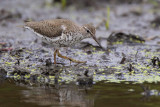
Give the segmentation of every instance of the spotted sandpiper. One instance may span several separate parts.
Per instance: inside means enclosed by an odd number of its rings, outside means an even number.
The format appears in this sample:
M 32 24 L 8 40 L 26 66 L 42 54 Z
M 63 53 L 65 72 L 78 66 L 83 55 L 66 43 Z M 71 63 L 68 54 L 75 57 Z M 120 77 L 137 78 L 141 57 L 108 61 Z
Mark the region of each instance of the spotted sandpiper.
M 59 49 L 59 48 L 64 47 L 69 47 L 74 45 L 82 40 L 86 38 L 90 38 L 92 37 L 98 44 L 101 48 L 101 46 L 97 40 L 95 36 L 96 29 L 95 28 L 92 24 L 86 24 L 82 26 L 80 26 L 73 22 L 67 19 L 53 19 L 51 20 L 46 20 L 35 22 L 26 22 L 24 26 L 24 28 L 26 28 L 34 32 L 38 36 L 42 38 L 42 41 L 47 42 L 45 43 L 49 44 L 55 48 L 54 57 L 54 64 L 56 64 L 56 55 L 58 54 L 59 57 L 70 60 L 71 61 L 77 63 L 86 63 L 86 61 L 80 61 L 64 56 L 60 54 Z

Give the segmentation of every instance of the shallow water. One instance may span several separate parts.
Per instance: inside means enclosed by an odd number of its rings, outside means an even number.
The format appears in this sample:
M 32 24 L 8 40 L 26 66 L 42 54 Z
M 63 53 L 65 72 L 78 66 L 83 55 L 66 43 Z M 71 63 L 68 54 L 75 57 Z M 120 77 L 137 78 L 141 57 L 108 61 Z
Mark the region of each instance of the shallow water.
M 154 107 L 159 106 L 160 102 L 160 96 L 159 89 L 160 91 L 159 83 L 155 84 L 155 83 L 150 84 L 146 83 L 142 84 L 135 84 L 130 82 L 116 83 L 105 83 L 105 81 L 97 83 L 92 86 L 89 87 L 85 86 L 78 86 L 74 84 L 70 83 L 71 84 L 64 84 L 48 85 L 40 84 L 36 85 L 23 83 L 22 81 L 20 82 L 16 82 L 10 79 L 8 80 L 2 80 L 0 84 L 0 103 L 1 107 L 29 107 L 27 106 L 34 107 L 68 107 L 66 106 L 72 107 L 70 106 L 77 107 L 104 107 L 108 106 L 117 107 L 125 107 L 129 106 L 133 107 L 138 106 L 144 107 L 149 106 L 153 106 L 154 104 Z

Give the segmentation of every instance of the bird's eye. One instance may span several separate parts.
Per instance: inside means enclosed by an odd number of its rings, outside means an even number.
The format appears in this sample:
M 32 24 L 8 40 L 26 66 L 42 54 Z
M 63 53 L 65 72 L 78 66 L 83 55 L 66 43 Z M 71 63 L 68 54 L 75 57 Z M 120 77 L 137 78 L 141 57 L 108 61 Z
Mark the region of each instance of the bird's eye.
M 91 31 L 87 30 L 87 34 L 88 33 Z

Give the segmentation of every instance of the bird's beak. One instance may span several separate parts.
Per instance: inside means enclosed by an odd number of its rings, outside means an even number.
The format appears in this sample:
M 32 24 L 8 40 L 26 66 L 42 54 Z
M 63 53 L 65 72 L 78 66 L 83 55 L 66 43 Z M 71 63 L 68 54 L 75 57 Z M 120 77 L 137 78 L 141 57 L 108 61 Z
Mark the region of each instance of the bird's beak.
M 103 48 L 96 38 L 94 34 L 90 31 L 89 32 L 94 40 L 96 41 L 100 48 L 101 46 L 102 50 Z M 87 29 L 85 26 L 84 29 Z
M 98 41 L 95 36 L 91 31 L 90 33 L 92 37 L 102 49 L 103 49 L 101 45 Z

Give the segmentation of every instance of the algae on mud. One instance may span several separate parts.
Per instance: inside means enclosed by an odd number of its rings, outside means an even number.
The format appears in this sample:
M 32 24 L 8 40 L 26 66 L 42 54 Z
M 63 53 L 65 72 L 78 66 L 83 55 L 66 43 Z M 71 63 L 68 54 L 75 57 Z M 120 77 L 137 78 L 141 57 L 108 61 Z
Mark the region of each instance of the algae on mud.
M 140 106 L 144 107 L 149 106 L 159 106 L 160 90 L 159 86 L 160 80 L 160 68 L 159 64 L 160 52 L 159 43 L 160 39 L 159 20 L 159 8 L 158 1 L 148 0 L 153 3 L 148 3 L 147 0 L 107 0 L 99 0 L 102 1 L 92 0 L 91 4 L 86 1 L 84 6 L 81 0 L 77 1 L 81 3 L 76 4 L 75 0 L 67 1 L 63 11 L 61 8 L 61 4 L 54 4 L 52 0 L 26 0 L 1 0 L 0 7 L 0 13 L 2 13 L 0 17 L 0 44 L 3 42 L 6 45 L 0 45 L 0 96 L 0 106 L 14 106 L 12 107 L 24 106 L 37 107 L 44 106 L 48 107 L 53 106 L 84 106 L 88 107 L 93 106 L 97 107 L 102 106 Z M 78 60 L 87 60 L 87 63 L 83 65 L 69 65 L 69 61 L 58 58 L 58 62 L 62 63 L 54 66 L 53 61 L 53 52 L 52 48 L 44 47 L 41 41 L 31 33 L 15 26 L 19 25 L 23 25 L 24 21 L 32 20 L 36 21 L 50 19 L 54 19 L 56 18 L 66 18 L 78 23 L 84 24 L 87 23 L 93 23 L 94 26 L 98 26 L 96 36 L 100 39 L 102 47 L 105 47 L 106 51 L 99 49 L 95 42 L 89 39 L 85 40 L 73 48 L 68 48 L 68 52 L 61 48 L 63 54 Z M 110 7 L 109 14 L 109 29 L 106 31 L 104 19 L 107 17 L 107 7 Z M 108 44 L 107 38 L 114 33 L 110 39 L 110 44 Z
M 47 59 L 50 55 L 46 52 L 44 52 L 45 57 L 43 56 L 42 55 L 40 50 L 38 53 L 36 49 L 35 52 L 31 50 L 23 50 L 23 51 L 20 56 L 14 55 L 9 55 L 6 53 L 4 53 L 4 57 L 1 60 L 1 66 L 8 70 L 9 71 L 7 75 L 14 78 L 19 80 L 23 80 L 23 79 L 28 81 L 33 79 L 33 78 L 40 82 L 46 83 L 50 83 L 51 81 L 52 85 L 56 80 L 58 83 L 65 82 L 67 83 L 72 82 L 76 82 L 80 83 L 85 80 L 87 84 L 89 79 L 85 79 L 88 76 L 93 82 L 94 83 L 101 81 L 106 80 L 109 82 L 117 82 L 117 83 L 125 81 L 132 81 L 136 83 L 140 83 L 147 82 L 151 83 L 154 82 L 156 83 L 160 81 L 159 75 L 160 75 L 159 69 L 160 71 L 159 65 L 155 65 L 153 66 L 152 62 L 152 57 L 155 56 L 159 56 L 160 52 L 155 52 L 159 47 L 154 46 L 154 48 L 153 49 L 145 45 L 144 46 L 138 45 L 132 46 L 124 45 L 118 46 L 111 46 L 109 55 L 106 55 L 106 53 L 101 51 L 102 50 L 98 51 L 93 48 L 89 49 L 92 53 L 93 54 L 81 53 L 77 53 L 78 57 L 82 54 L 81 58 L 86 58 L 90 59 L 87 63 L 88 64 L 80 65 L 72 65 L 74 66 L 67 65 L 68 61 L 64 61 L 63 59 L 59 59 L 59 61 L 63 61 L 64 65 L 54 65 L 51 61 Z M 121 58 L 124 56 L 120 54 L 124 52 L 125 50 L 125 55 L 126 59 L 124 62 L 124 64 L 120 64 Z M 19 64 L 18 66 L 17 64 L 17 57 L 20 57 Z M 102 55 L 104 58 L 104 56 L 108 58 L 109 59 L 102 59 Z M 130 71 L 129 68 L 130 65 L 132 65 L 132 69 Z M 134 50 L 142 50 L 137 53 L 138 52 Z M 88 71 L 87 76 L 86 76 L 85 72 Z M 148 53 L 147 50 L 151 50 Z M 80 78 L 84 78 L 84 79 L 80 79 Z M 74 50 L 73 48 L 72 51 Z

